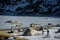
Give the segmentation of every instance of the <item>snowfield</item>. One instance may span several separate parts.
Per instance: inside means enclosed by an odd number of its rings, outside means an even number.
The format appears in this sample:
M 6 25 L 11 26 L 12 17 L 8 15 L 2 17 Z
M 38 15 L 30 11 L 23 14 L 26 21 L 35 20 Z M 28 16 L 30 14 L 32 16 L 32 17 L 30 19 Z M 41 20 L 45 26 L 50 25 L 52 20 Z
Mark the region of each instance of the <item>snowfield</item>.
M 60 27 L 54 27 L 48 30 L 51 32 L 49 32 L 50 36 L 49 38 L 43 38 L 46 34 L 46 30 L 42 36 L 42 34 L 34 36 L 17 36 L 15 37 L 25 38 L 31 40 L 60 40 L 60 39 L 54 38 L 55 36 L 59 35 L 60 37 L 60 33 L 56 33 L 58 34 L 54 33 L 59 29 L 60 29 Z M 41 32 L 41 31 L 40 30 L 40 32 Z
M 29 27 L 31 23 L 36 23 L 42 25 L 40 26 L 44 25 L 43 26 L 49 23 L 52 23 L 53 25 L 60 24 L 60 18 L 50 17 L 34 17 L 22 16 L 0 16 L 0 29 L 10 29 L 11 27 L 11 25 L 9 24 L 4 23 L 5 21 L 10 20 L 15 21 L 19 21 L 23 23 L 24 24 L 20 27 Z M 56 32 L 59 28 L 60 30 L 60 27 L 54 27 L 48 30 L 51 32 L 49 32 L 50 34 L 50 38 L 43 38 L 46 34 L 46 30 L 43 35 L 39 34 L 41 35 L 31 36 L 15 36 L 17 37 L 26 38 L 30 40 L 60 40 L 60 39 L 54 38 L 54 36 L 60 35 L 60 33 L 56 34 L 53 32 Z M 18 35 L 16 34 L 12 33 L 14 34 L 11 35 Z M 47 22 L 46 19 L 46 18 L 48 18 Z M 41 31 L 40 30 L 40 32 L 41 32 Z

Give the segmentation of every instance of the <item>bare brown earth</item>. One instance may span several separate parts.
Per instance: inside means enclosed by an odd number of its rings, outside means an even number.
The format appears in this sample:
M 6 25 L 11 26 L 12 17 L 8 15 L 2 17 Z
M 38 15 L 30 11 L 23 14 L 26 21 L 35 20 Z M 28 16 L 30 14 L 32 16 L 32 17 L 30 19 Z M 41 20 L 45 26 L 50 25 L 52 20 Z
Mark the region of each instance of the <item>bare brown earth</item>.
M 8 33 L 6 33 L 11 31 L 9 30 L 0 30 L 0 40 L 5 40 L 3 39 L 13 36 L 11 35 Z M 28 39 L 22 38 L 15 37 L 14 36 L 15 40 L 26 40 Z

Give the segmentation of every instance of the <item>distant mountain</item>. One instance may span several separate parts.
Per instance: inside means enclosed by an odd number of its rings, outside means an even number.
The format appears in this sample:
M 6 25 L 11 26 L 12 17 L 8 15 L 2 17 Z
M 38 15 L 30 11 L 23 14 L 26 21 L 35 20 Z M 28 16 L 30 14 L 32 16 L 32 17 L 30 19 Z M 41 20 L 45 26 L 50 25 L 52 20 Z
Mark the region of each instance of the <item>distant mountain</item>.
M 0 15 L 4 15 L 17 16 L 41 16 L 54 17 L 60 17 L 60 0 L 0 0 Z

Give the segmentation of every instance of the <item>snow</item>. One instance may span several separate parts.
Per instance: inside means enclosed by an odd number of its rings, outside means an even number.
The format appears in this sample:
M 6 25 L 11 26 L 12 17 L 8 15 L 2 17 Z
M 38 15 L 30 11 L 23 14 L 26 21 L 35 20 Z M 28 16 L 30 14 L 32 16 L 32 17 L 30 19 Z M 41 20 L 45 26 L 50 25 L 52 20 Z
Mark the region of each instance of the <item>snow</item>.
M 46 17 L 27 17 L 15 16 L 0 16 L 0 29 L 4 29 L 9 28 L 7 29 L 11 28 L 11 25 L 3 23 L 7 20 L 14 20 L 21 21 L 23 24 L 22 28 L 23 27 L 30 27 L 28 26 L 32 23 L 37 23 L 43 25 L 48 24 L 46 23 L 51 23 L 55 25 L 56 24 L 60 24 L 60 18 L 49 18 L 48 16 L 49 20 L 46 21 L 45 19 Z M 42 36 L 41 34 L 37 36 L 15 36 L 17 37 L 28 38 L 26 39 L 33 40 L 60 40 L 60 39 L 57 39 L 53 37 L 59 35 L 60 35 L 60 34 L 56 34 L 53 32 L 56 32 L 59 28 L 60 30 L 60 27 L 54 27 L 51 29 L 49 29 L 50 33 L 49 31 L 50 35 L 50 38 L 43 38 L 46 34 L 46 30 Z M 13 35 L 18 35 L 13 33 L 12 35 L 15 34 Z M 22 33 L 21 32 L 21 34 L 22 34 Z
M 42 26 L 47 25 L 49 23 L 54 24 L 52 25 L 60 24 L 60 18 L 48 17 L 35 17 L 23 16 L 0 16 L 0 29 L 10 29 L 12 26 L 10 24 L 6 23 L 4 23 L 5 21 L 10 20 L 14 21 L 18 21 L 22 23 L 22 26 L 19 27 L 29 27 L 31 23 L 40 24 Z M 48 20 L 45 19 L 48 18 Z
M 60 33 L 56 34 L 53 32 L 56 32 L 59 28 L 60 30 L 60 27 L 54 27 L 48 30 L 51 32 L 49 32 L 50 36 L 49 38 L 44 38 L 42 37 L 46 36 L 46 32 L 45 30 L 44 34 L 37 35 L 33 36 L 17 36 L 15 37 L 25 38 L 31 40 L 60 40 L 60 39 L 53 38 L 57 35 L 60 35 Z M 41 32 L 41 31 L 40 30 L 40 32 Z

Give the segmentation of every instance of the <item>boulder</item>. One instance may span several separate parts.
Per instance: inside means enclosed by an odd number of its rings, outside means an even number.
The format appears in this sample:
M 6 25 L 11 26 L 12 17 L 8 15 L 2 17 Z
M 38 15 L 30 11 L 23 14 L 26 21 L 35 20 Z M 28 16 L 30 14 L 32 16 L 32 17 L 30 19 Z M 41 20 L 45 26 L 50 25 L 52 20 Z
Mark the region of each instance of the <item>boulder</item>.
M 60 29 L 59 28 L 57 32 L 54 33 L 60 33 Z
M 31 36 L 30 29 L 27 29 L 23 34 L 23 36 Z

